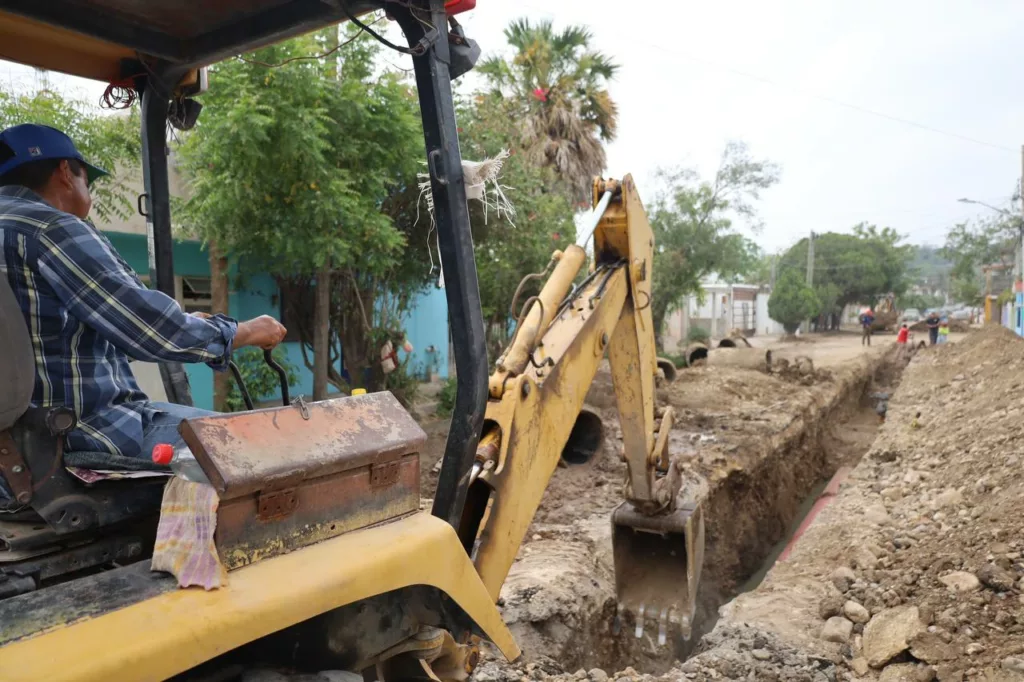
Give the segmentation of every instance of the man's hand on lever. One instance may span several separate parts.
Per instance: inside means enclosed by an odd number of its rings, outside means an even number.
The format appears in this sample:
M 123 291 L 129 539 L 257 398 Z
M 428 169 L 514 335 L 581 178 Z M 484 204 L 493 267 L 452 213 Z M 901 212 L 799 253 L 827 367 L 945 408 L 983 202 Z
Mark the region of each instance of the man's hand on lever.
M 286 328 L 279 322 L 267 314 L 253 319 L 239 323 L 234 342 L 235 347 L 255 346 L 265 350 L 271 350 L 282 342 L 287 332 Z

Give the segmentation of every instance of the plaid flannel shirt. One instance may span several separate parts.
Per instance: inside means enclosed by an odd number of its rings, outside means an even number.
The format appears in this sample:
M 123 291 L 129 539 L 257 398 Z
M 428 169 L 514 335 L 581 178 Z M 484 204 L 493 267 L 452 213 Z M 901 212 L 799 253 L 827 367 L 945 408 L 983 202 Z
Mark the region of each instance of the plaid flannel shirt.
M 218 371 L 226 368 L 238 322 L 219 314 L 206 320 L 184 313 L 176 301 L 160 292 L 146 288 L 128 264 L 118 255 L 106 237 L 88 223 L 54 208 L 28 188 L 0 186 L 0 239 L 3 245 L 3 271 L 20 305 L 31 334 L 36 369 L 33 406 L 71 406 L 78 418 L 78 428 L 67 436 L 68 451 L 108 452 L 129 457 L 140 457 L 143 434 L 156 411 L 138 385 L 130 367 L 129 361 L 206 363 Z

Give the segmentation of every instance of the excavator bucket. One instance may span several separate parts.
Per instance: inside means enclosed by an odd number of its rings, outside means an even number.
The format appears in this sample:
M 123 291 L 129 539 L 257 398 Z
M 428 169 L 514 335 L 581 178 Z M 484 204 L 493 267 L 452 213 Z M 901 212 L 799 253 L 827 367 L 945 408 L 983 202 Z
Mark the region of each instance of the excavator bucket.
M 633 631 L 638 639 L 643 637 L 647 628 L 656 633 L 659 647 L 678 634 L 684 639 L 690 638 L 695 617 L 697 593 L 704 553 L 704 525 L 701 505 L 695 502 L 682 502 L 672 513 L 651 516 L 639 513 L 629 501 L 622 504 L 612 514 L 614 560 L 618 603 L 616 626 L 620 627 L 632 621 Z

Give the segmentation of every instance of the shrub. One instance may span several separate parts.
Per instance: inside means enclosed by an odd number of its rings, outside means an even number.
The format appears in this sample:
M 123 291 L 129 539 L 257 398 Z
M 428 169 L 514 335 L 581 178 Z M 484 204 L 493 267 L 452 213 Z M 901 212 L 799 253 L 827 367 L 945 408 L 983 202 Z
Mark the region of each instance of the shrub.
M 455 377 L 449 377 L 446 381 L 438 395 L 438 406 L 436 412 L 438 416 L 447 417 L 451 415 L 454 408 L 457 390 L 457 383 Z
M 235 353 L 233 359 L 239 369 L 242 378 L 254 403 L 273 398 L 280 398 L 280 380 L 278 374 L 265 363 L 262 349 L 246 348 Z M 226 400 L 227 407 L 230 412 L 246 411 L 246 407 L 236 382 L 232 378 L 231 387 Z M 287 360 L 283 351 L 278 349 L 273 352 L 274 359 L 285 369 L 289 386 L 296 384 L 298 380 L 296 366 Z
M 704 328 L 697 326 L 693 326 L 688 331 L 686 340 L 688 344 L 691 343 L 707 343 L 710 339 L 710 333 Z

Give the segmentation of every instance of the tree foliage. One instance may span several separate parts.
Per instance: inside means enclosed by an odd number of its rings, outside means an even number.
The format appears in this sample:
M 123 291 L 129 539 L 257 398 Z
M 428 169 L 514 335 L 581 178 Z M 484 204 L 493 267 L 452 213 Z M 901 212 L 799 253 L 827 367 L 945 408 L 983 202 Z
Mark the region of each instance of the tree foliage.
M 507 195 L 516 207 L 517 215 L 514 225 L 506 216 L 486 215 L 478 202 L 471 202 L 470 208 L 482 309 L 487 326 L 488 346 L 493 356 L 509 341 L 512 321 L 510 311 L 513 295 L 521 279 L 527 274 L 541 271 L 548 263 L 554 250 L 564 248 L 576 240 L 571 200 L 563 193 L 551 190 L 554 178 L 552 169 L 532 164 L 529 155 L 515 151 L 503 166 L 502 183 L 508 186 Z M 483 95 L 461 103 L 459 109 L 462 155 L 469 160 L 493 157 L 515 139 L 516 122 L 508 117 L 501 103 Z M 535 291 L 531 289 L 520 299 L 520 304 Z
M 769 316 L 783 325 L 786 332 L 792 334 L 797 330 L 802 322 L 812 316 L 820 309 L 821 305 L 813 289 L 806 284 L 805 278 L 795 271 L 787 271 L 780 276 L 770 296 L 768 304 Z
M 952 294 L 957 301 L 974 305 L 983 303 L 985 280 L 982 268 L 986 266 L 1000 266 L 993 272 L 993 294 L 998 294 L 1012 282 L 1012 267 L 1020 247 L 1021 217 L 1007 210 L 972 222 L 959 223 L 949 230 L 941 254 L 952 262 L 952 268 L 950 273 Z
M 501 103 L 507 116 L 516 122 L 517 146 L 527 155 L 529 162 L 554 169 L 556 181 L 578 202 L 588 202 L 592 178 L 602 172 L 607 162 L 603 143 L 615 140 L 618 116 L 617 108 L 607 89 L 607 84 L 619 68 L 609 57 L 591 47 L 592 35 L 586 27 L 571 25 L 557 32 L 549 19 L 534 23 L 524 18 L 512 22 L 505 30 L 505 36 L 515 52 L 511 59 L 493 55 L 477 67 L 487 80 L 489 96 Z
M 127 182 L 141 169 L 141 140 L 138 115 L 134 110 L 119 114 L 101 114 L 85 102 L 63 97 L 50 89 L 33 93 L 13 93 L 0 91 L 0 130 L 23 123 L 33 123 L 47 125 L 65 132 L 90 162 L 110 172 L 110 176 L 98 179 L 91 188 L 96 216 L 103 221 L 113 218 L 127 219 L 135 213 L 135 194 Z
M 779 181 L 779 169 L 775 164 L 753 158 L 744 144 L 734 141 L 725 147 L 718 170 L 712 180 L 702 180 L 696 171 L 689 169 L 664 170 L 660 176 L 666 187 L 655 199 L 648 213 L 656 246 L 653 269 L 652 313 L 658 338 L 666 316 L 689 295 L 701 292 L 701 281 L 713 273 L 724 279 L 733 279 L 756 269 L 762 254 L 756 244 L 736 229 L 735 220 L 756 223 L 755 204 L 762 192 Z
M 415 175 L 423 154 L 415 96 L 397 75 L 374 71 L 375 42 L 360 36 L 329 59 L 285 61 L 323 51 L 324 45 L 338 39 L 329 30 L 264 48 L 246 57 L 220 63 L 210 73 L 215 86 L 205 96 L 203 118 L 182 149 L 183 164 L 191 183 L 192 194 L 183 214 L 189 228 L 233 254 L 247 271 L 271 271 L 294 301 L 313 296 L 314 274 L 329 263 L 332 281 L 330 348 L 313 349 L 313 329 L 299 327 L 304 351 L 330 352 L 329 381 L 340 389 L 351 385 L 380 388 L 384 377 L 367 369 L 375 366 L 378 341 L 398 328 L 413 292 L 424 287 L 429 269 L 424 263 L 426 220 L 417 225 Z M 343 356 L 348 382 L 336 369 L 338 356 Z
M 893 229 L 862 223 L 854 226 L 851 234 L 829 232 L 815 235 L 813 284 L 816 299 L 820 306 L 814 315 L 829 317 L 836 321 L 844 306 L 853 303 L 873 303 L 881 296 L 892 293 L 898 296 L 907 291 L 909 266 L 913 253 L 913 246 L 901 244 L 903 237 Z M 788 274 L 806 278 L 808 240 L 804 239 L 787 251 L 779 262 L 779 275 Z

